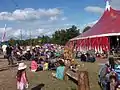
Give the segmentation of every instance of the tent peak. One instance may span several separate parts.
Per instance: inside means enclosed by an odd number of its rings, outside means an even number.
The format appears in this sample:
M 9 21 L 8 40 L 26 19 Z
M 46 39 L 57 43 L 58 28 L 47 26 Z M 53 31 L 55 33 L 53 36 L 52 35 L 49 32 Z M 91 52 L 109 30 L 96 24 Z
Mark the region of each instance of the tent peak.
M 104 9 L 110 11 L 110 7 L 111 8 L 109 0 L 106 0 L 106 9 Z

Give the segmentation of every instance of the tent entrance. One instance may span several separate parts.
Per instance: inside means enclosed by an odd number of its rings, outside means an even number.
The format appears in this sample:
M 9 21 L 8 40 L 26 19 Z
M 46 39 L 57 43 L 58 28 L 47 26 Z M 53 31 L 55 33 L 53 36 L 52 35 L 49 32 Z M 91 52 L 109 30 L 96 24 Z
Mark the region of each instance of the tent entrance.
M 110 49 L 114 49 L 112 48 L 116 49 L 120 48 L 120 36 L 111 36 L 109 37 L 110 43 Z

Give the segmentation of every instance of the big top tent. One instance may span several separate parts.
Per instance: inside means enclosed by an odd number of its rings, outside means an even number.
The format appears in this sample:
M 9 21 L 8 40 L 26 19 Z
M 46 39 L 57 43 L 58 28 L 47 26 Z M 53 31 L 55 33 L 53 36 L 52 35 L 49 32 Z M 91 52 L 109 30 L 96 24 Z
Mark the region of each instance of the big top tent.
M 82 50 L 86 51 L 92 49 L 93 49 L 97 52 L 109 51 L 110 50 L 112 46 L 111 47 L 111 42 L 112 44 L 114 43 L 110 41 L 114 41 L 110 38 L 113 36 L 117 36 L 116 37 L 120 36 L 120 11 L 116 10 L 115 10 L 110 6 L 109 1 L 106 1 L 106 8 L 102 16 L 98 22 L 89 30 L 84 33 L 83 33 L 80 35 L 70 40 L 68 45 L 70 46 L 74 46 L 75 49 L 79 51 L 84 51 Z M 119 39 L 118 37 L 116 41 L 120 40 Z M 115 37 L 114 39 L 116 39 Z

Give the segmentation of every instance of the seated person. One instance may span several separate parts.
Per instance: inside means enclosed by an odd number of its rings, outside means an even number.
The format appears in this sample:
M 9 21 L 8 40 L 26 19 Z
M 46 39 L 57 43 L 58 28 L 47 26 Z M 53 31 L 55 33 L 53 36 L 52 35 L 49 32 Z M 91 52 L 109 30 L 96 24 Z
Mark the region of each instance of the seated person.
M 54 60 L 50 60 L 48 63 L 48 66 L 49 70 L 56 70 L 57 66 L 56 68 L 57 61 L 53 59 Z
M 41 61 L 39 68 L 39 70 L 44 70 L 44 66 L 45 62 L 43 61 Z
M 46 60 L 43 67 L 43 70 L 48 70 L 48 62 Z
M 81 57 L 81 61 L 82 61 L 86 62 L 86 58 L 85 54 L 82 54 Z
M 58 79 L 63 80 L 64 78 L 64 73 L 65 69 L 64 62 L 61 60 L 59 60 L 59 64 L 57 68 L 56 73 L 52 73 L 52 75 Z
M 41 64 L 42 61 L 44 61 L 43 58 L 39 57 L 38 64 Z
M 28 60 L 30 60 L 32 56 L 33 55 L 29 52 L 31 51 L 27 51 L 26 55 L 25 53 L 25 58 Z
M 39 59 L 35 58 L 34 58 L 31 63 L 31 71 L 36 72 L 38 68 L 37 60 Z
M 87 57 L 87 61 L 90 62 L 95 62 L 96 60 L 94 56 L 90 55 L 91 56 Z

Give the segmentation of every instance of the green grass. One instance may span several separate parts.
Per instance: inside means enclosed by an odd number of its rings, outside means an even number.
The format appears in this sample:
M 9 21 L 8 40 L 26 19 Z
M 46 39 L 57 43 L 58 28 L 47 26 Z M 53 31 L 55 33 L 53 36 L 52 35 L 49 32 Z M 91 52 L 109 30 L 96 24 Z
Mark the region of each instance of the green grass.
M 66 81 L 62 80 L 58 80 L 52 77 L 51 73 L 53 72 L 51 71 L 42 71 L 34 73 L 29 70 L 31 69 L 27 69 L 27 74 L 29 82 L 29 89 L 27 90 L 32 90 L 30 89 L 40 84 L 44 84 L 43 90 L 77 90 L 77 86 L 74 82 L 70 80 Z M 15 68 L 13 68 L 9 70 L 3 71 L 0 72 L 0 88 L 3 88 L 5 90 L 16 90 L 16 76 L 15 78 L 17 71 L 17 67 Z M 83 63 L 79 62 L 80 65 L 79 70 L 87 70 L 89 74 L 89 76 L 90 86 L 91 90 L 101 90 L 97 82 L 98 80 L 98 76 L 97 78 L 99 67 L 97 62 L 95 63 Z M 7 65 L 7 61 L 3 61 L 5 62 L 0 62 L 0 65 L 6 66 Z M 28 67 L 30 66 L 30 62 L 26 62 L 26 63 L 28 66 Z M 84 64 L 84 67 L 82 67 L 82 64 Z
M 39 71 L 41 72 L 37 72 L 35 73 L 29 72 L 29 76 L 28 74 L 29 78 L 30 86 L 33 87 L 35 85 L 41 84 L 41 83 L 45 84 L 44 89 L 47 90 L 77 90 L 77 86 L 74 82 L 70 80 L 66 81 L 58 80 L 52 77 L 51 73 L 53 72 L 51 71 Z M 81 71 L 87 70 L 89 74 L 90 89 L 93 90 L 101 90 L 97 82 L 98 80 L 98 73 L 99 67 L 97 62 L 95 63 L 85 63 L 79 62 L 80 65 L 79 70 L 83 70 Z M 84 68 L 83 66 L 84 63 Z
M 53 78 L 51 73 L 53 72 L 51 71 L 42 71 L 34 73 L 29 72 L 29 76 L 28 74 L 30 84 L 30 88 L 32 88 L 37 85 L 40 84 L 45 84 L 45 87 L 44 85 L 43 89 L 48 90 L 76 90 L 76 84 L 71 81 L 58 80 L 55 78 Z

